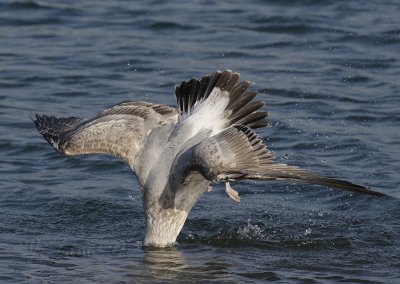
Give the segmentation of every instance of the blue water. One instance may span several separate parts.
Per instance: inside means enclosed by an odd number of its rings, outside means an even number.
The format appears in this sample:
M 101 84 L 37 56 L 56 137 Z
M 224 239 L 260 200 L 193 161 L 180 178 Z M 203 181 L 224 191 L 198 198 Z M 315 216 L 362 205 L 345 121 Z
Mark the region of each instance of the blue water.
M 400 79 L 400 6 L 398 1 L 242 1 L 71 1 L 0 1 L 0 283 L 186 283 L 212 281 L 218 283 L 275 282 L 320 283 L 350 282 L 363 283 L 400 283 L 400 185 Z M 30 118 L 36 113 L 63 116 L 91 117 L 104 108 L 124 100 L 143 100 L 174 106 L 173 86 L 181 81 L 211 73 L 216 69 L 231 69 L 241 73 L 242 78 L 254 82 L 250 89 L 258 90 L 260 99 L 266 102 L 270 126 L 257 131 L 278 160 L 364 185 L 394 197 L 378 198 L 315 186 L 278 182 L 244 182 L 233 185 L 242 195 L 241 205 L 234 204 L 217 184 L 212 193 L 206 193 L 191 213 L 174 248 L 159 250 L 143 248 L 144 219 L 138 184 L 131 172 L 121 161 L 107 156 L 65 157 L 59 155 L 38 135 Z

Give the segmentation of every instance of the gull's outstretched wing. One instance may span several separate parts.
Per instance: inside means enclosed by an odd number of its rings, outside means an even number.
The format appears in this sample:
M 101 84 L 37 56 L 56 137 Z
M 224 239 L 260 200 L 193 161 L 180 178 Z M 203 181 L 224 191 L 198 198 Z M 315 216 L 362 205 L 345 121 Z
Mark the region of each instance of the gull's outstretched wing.
M 256 97 L 257 92 L 246 92 L 251 82 L 245 81 L 239 82 L 240 75 L 230 70 L 225 70 L 224 72 L 216 71 L 212 74 L 201 79 L 193 79 L 186 81 L 175 87 L 175 91 L 179 113 L 178 121 L 175 129 L 170 138 L 176 145 L 183 145 L 189 140 L 205 130 L 211 130 L 210 135 L 218 134 L 232 125 L 246 125 L 252 128 L 263 127 L 267 125 L 266 117 L 268 113 L 264 111 L 258 111 L 264 106 L 264 102 L 252 100 Z
M 383 194 L 349 182 L 335 179 L 315 174 L 297 167 L 274 162 L 271 154 L 263 143 L 251 129 L 245 126 L 234 126 L 197 144 L 189 149 L 178 155 L 173 165 L 170 180 L 171 184 L 183 183 L 188 175 L 192 172 L 198 172 L 206 179 L 214 182 L 235 181 L 246 179 L 269 180 L 289 180 L 309 183 L 377 196 L 385 196 Z
M 93 118 L 88 120 L 84 120 L 76 117 L 60 118 L 44 115 L 36 115 L 35 125 L 39 132 L 58 152 L 68 155 L 92 154 L 99 153 L 110 154 L 118 157 L 130 164 L 141 145 L 144 139 L 153 128 L 157 126 L 176 122 L 178 117 L 177 110 L 165 105 L 154 104 L 143 102 L 131 102 L 127 101 L 113 106 L 103 111 Z
M 217 112 L 219 120 L 222 120 L 226 126 L 233 125 L 246 125 L 252 128 L 266 127 L 267 123 L 266 118 L 268 113 L 264 111 L 257 111 L 265 104 L 260 101 L 253 101 L 258 92 L 246 92 L 250 85 L 249 81 L 238 82 L 241 75 L 230 70 L 225 70 L 224 72 L 216 71 L 210 75 L 204 77 L 199 80 L 194 78 L 188 81 L 184 81 L 179 85 L 175 86 L 175 92 L 180 119 L 182 120 L 194 114 L 194 113 L 203 111 L 207 112 L 212 116 L 213 112 Z M 227 104 L 217 105 L 218 101 L 224 101 L 225 99 Z

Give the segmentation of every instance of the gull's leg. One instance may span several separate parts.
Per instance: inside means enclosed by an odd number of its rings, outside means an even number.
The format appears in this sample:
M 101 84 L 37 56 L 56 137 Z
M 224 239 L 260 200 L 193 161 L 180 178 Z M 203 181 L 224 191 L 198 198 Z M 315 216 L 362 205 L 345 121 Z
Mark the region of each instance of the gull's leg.
M 213 190 L 211 186 L 209 185 L 207 189 L 207 192 L 212 192 Z
M 232 200 L 238 203 L 240 203 L 241 198 L 239 196 L 238 192 L 231 187 L 229 182 L 227 182 L 226 181 L 225 186 L 226 184 L 225 191 Z

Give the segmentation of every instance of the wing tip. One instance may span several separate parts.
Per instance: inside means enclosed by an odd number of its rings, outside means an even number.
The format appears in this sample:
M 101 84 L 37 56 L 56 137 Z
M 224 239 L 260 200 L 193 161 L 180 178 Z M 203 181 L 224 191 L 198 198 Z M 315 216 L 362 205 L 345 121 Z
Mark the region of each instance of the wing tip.
M 64 153 L 63 147 L 61 147 L 60 142 L 63 138 L 66 133 L 72 129 L 82 120 L 76 117 L 61 118 L 57 118 L 53 116 L 49 116 L 45 114 L 35 114 L 35 118 L 36 118 L 33 122 L 35 126 L 38 131 L 50 145 L 54 147 L 59 153 Z

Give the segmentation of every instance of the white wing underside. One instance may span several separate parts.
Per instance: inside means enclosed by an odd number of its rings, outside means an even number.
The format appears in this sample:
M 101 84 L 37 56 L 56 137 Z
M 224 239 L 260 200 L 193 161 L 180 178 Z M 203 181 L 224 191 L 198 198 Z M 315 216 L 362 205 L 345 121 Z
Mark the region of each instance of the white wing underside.
M 209 130 L 209 137 L 210 137 L 219 133 L 225 129 L 229 121 L 227 118 L 229 114 L 225 110 L 229 102 L 228 92 L 222 90 L 218 88 L 214 88 L 208 98 L 201 102 L 198 102 L 190 112 L 180 117 L 175 129 L 170 138 L 178 142 L 182 145 L 201 132 Z

